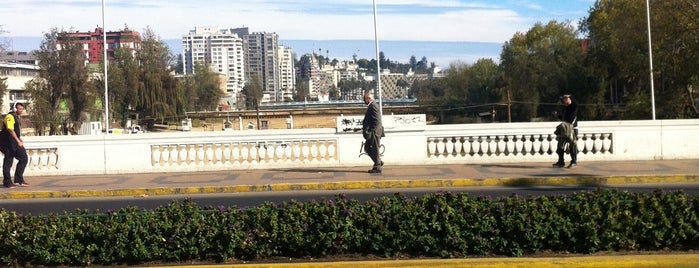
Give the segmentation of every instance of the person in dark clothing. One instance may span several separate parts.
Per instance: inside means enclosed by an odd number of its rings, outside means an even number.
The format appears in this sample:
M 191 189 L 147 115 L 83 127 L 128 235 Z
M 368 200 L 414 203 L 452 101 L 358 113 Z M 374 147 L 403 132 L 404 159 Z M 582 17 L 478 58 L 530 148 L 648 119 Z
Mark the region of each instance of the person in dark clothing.
M 568 123 L 572 125 L 573 129 L 573 136 L 572 140 L 563 139 L 559 137 L 558 144 L 556 152 L 558 156 L 558 161 L 552 165 L 556 167 L 560 168 L 565 166 L 564 157 L 565 149 L 565 143 L 568 143 L 570 156 L 571 156 L 571 161 L 568 168 L 574 168 L 577 164 L 577 155 L 578 149 L 576 143 L 578 136 L 578 124 L 577 120 L 578 106 L 576 102 L 572 99 L 571 95 L 566 94 L 561 97 L 565 107 L 563 110 L 563 112 L 561 120 Z
M 7 188 L 14 188 L 18 186 L 26 187 L 30 185 L 24 180 L 23 174 L 28 162 L 28 156 L 21 137 L 21 116 L 24 111 L 24 105 L 20 103 L 15 103 L 11 108 L 11 112 L 5 116 L 0 134 L 0 142 L 2 146 L 2 153 L 4 154 L 3 169 L 3 185 Z M 12 179 L 10 175 L 10 171 L 13 165 L 14 159 L 19 160 L 15 167 L 14 180 L 13 184 Z
M 365 105 L 367 103 L 367 108 L 362 125 L 362 132 L 365 140 L 364 149 L 366 153 L 370 156 L 374 164 L 372 169 L 367 172 L 372 173 L 381 173 L 382 171 L 383 162 L 380 157 L 380 139 L 384 136 L 380 108 L 377 102 L 372 99 L 370 93 L 366 92 L 363 97 Z

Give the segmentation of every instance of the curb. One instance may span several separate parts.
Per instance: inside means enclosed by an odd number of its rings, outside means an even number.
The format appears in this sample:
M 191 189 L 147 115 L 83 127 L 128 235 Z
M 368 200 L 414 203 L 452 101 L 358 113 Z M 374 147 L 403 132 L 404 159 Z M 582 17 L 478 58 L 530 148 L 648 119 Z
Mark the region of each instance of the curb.
M 259 185 L 215 186 L 189 187 L 165 187 L 121 189 L 85 190 L 46 191 L 14 191 L 0 194 L 0 199 L 65 198 L 102 197 L 137 196 L 164 195 L 233 193 L 250 192 L 287 191 L 324 190 L 347 190 L 370 189 L 405 188 L 456 187 L 482 187 L 505 186 L 562 186 L 579 185 L 594 186 L 628 184 L 689 183 L 699 183 L 699 175 L 633 175 L 631 176 L 608 176 L 572 177 L 518 178 L 456 179 L 400 180 L 370 181 L 327 182 L 315 183 L 286 183 Z
M 699 262 L 699 254 L 670 254 L 666 255 L 650 254 L 645 255 L 593 256 L 549 257 L 536 258 L 534 257 L 490 258 L 446 259 L 391 260 L 381 261 L 353 261 L 298 263 L 276 263 L 254 264 L 179 266 L 176 267 L 204 267 L 208 268 L 239 267 L 255 268 L 270 267 L 302 267 L 313 268 L 356 267 L 370 268 L 397 267 L 410 267 L 415 268 L 426 267 L 456 267 L 501 268 L 520 267 L 524 268 L 535 267 L 539 268 L 558 267 L 574 268 L 579 267 L 650 267 L 695 267 Z

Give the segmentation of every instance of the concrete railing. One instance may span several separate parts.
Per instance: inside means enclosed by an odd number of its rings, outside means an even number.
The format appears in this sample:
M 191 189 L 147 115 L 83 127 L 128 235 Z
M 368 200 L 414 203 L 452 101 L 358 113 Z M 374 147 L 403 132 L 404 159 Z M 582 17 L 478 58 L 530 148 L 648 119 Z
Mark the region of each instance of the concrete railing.
M 363 139 L 356 126 L 357 117 L 343 118 L 337 122 L 354 122 L 352 126 L 338 124 L 338 128 L 309 129 L 261 130 L 225 132 L 180 132 L 121 135 L 43 136 L 24 138 L 30 159 L 25 175 L 29 176 L 174 172 L 249 169 L 368 166 L 372 163 L 361 150 Z M 456 164 L 522 162 L 554 162 L 556 141 L 553 131 L 558 122 L 437 125 L 424 125 L 424 115 L 410 118 L 402 116 L 384 116 L 387 137 L 383 139 L 383 159 L 389 165 Z M 645 121 L 581 121 L 578 144 L 580 161 L 686 159 L 699 159 L 699 120 L 651 120 Z

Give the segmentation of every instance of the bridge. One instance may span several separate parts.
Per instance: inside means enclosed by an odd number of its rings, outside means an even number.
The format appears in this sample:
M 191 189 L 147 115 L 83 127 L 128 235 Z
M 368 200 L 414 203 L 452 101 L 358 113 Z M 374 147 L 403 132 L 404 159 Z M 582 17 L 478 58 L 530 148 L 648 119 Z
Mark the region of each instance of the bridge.
M 34 136 L 24 138 L 30 160 L 25 176 L 49 176 L 209 171 L 285 168 L 307 168 L 368 166 L 372 162 L 361 152 L 362 136 L 357 130 L 361 128 L 361 116 L 338 116 L 336 128 L 306 129 L 282 129 L 218 132 L 176 132 L 127 135 Z M 384 115 L 383 120 L 387 137 L 382 140 L 384 147 L 383 160 L 392 165 L 424 165 L 535 162 L 555 161 L 556 138 L 553 132 L 557 122 L 433 125 L 427 125 L 423 114 L 409 115 Z M 699 119 L 684 120 L 590 121 L 579 122 L 580 131 L 577 143 L 580 162 L 643 160 L 699 159 Z

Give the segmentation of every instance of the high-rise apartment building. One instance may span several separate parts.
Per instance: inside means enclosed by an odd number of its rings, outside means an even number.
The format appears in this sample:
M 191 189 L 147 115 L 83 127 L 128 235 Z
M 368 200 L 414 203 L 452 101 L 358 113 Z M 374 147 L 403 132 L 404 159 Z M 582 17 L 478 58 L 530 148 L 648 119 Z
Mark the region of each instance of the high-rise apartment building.
M 281 101 L 289 100 L 293 99 L 294 90 L 296 81 L 293 51 L 289 48 L 284 46 L 279 46 L 279 74 L 279 91 L 281 95 L 277 99 Z
M 220 29 L 217 27 L 195 27 L 196 28 L 182 37 L 183 51 L 182 57 L 184 73 L 192 73 L 194 69 L 194 65 L 198 63 L 208 66 L 211 70 L 224 76 L 226 80 L 226 91 L 228 95 L 234 97 L 242 90 L 246 83 L 245 74 L 245 62 L 243 40 L 236 31 L 238 29 Z
M 254 79 L 260 82 L 264 95 L 263 102 L 280 102 L 284 100 L 281 97 L 280 87 L 279 50 L 278 35 L 275 33 L 258 32 L 249 34 L 244 37 L 245 42 L 246 66 L 246 78 L 250 80 Z
M 261 102 L 280 102 L 293 97 L 295 78 L 294 74 L 293 53 L 291 49 L 279 45 L 278 35 L 274 33 L 256 32 L 250 33 L 248 28 L 219 29 L 218 27 L 196 27 L 183 37 L 183 52 L 182 57 L 184 73 L 191 73 L 195 63 L 207 64 L 216 72 L 227 75 L 227 91 L 231 97 L 236 97 L 241 92 L 245 85 L 255 80 L 261 85 L 264 96 Z
M 104 33 L 103 28 L 97 27 L 94 32 L 76 32 L 67 34 L 72 38 L 75 38 L 79 43 L 83 44 L 88 63 L 99 63 L 103 58 L 102 54 L 104 50 L 103 41 L 103 37 Z M 120 31 L 106 32 L 107 54 L 109 58 L 113 58 L 116 49 L 123 48 L 130 50 L 135 57 L 135 52 L 141 49 L 141 39 L 140 34 L 136 31 L 127 29 Z

